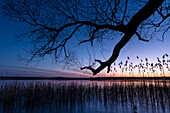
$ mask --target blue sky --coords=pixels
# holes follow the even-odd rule
[[[8,72],[8,76],[13,74],[17,75],[16,72],[20,71],[24,71],[25,72],[21,75],[30,76],[35,76],[35,74],[32,74],[38,72],[44,76],[49,76],[50,74],[49,73],[43,74],[45,72],[39,72],[39,70],[45,70],[45,71],[49,70],[49,72],[55,72],[50,75],[54,76],[59,76],[64,75],[62,76],[67,76],[68,73],[77,73],[75,74],[70,74],[70,76],[78,76],[88,72],[81,71],[77,68],[78,69],[71,70],[63,69],[63,67],[54,63],[53,60],[48,57],[44,60],[39,62],[27,63],[23,61],[19,61],[18,59],[18,55],[24,56],[25,54],[24,49],[28,49],[27,48],[22,42],[17,42],[16,39],[15,35],[21,33],[23,27],[22,24],[20,24],[3,17],[0,17],[0,73],[3,74]],[[156,58],[158,57],[162,57],[165,53],[170,54],[170,32],[167,32],[165,36],[165,40],[162,42],[155,38],[152,39],[148,42],[138,41],[137,37],[133,37],[129,42],[122,50],[116,62],[124,61],[128,58],[126,57],[129,56],[133,62],[137,62],[136,57],[137,56],[138,56],[143,59],[147,57],[151,62],[156,62]],[[106,59],[110,56],[114,46],[119,39],[114,39],[116,40],[105,42],[104,42],[103,46],[105,47],[107,51],[103,54],[105,55]],[[87,53],[88,52],[82,52],[82,48],[86,47],[85,46],[85,45],[81,46],[76,50],[79,55],[79,57],[83,64],[89,64],[87,63],[89,59]],[[93,50],[95,58],[98,58],[104,60],[103,56],[100,55],[102,54],[97,54],[97,52],[95,52],[96,48],[92,49]],[[157,35],[157,36],[160,40],[161,35]],[[89,49],[91,49],[92,48],[90,46]],[[10,74],[10,70],[12,70],[11,72]],[[33,73],[31,73],[32,70]]]

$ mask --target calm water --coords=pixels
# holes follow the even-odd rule
[[[72,81],[52,81],[44,80],[26,81],[22,81],[4,80],[0,82],[0,112],[9,113],[17,112],[18,113],[47,113],[45,112],[54,113],[113,113],[135,113],[133,112],[142,113],[170,113],[170,81],[168,80],[123,80],[101,81],[91,81],[87,80],[83,81],[82,80]]]

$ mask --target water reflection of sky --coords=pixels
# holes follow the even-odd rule
[[[138,80],[139,81],[130,80],[96,81],[91,81],[87,80],[81,81],[70,80],[64,81],[66,80],[56,81],[43,80],[21,81],[5,80],[0,82],[1,92],[0,99],[1,99],[0,104],[0,111],[5,113],[13,111],[13,110],[27,113],[28,112],[37,113],[35,112],[40,112],[44,113],[47,112],[51,113],[55,112],[64,113],[99,113],[97,112],[104,113],[132,113],[136,111],[138,113],[170,113],[170,80],[148,80],[144,81]],[[14,93],[9,93],[12,91]]]

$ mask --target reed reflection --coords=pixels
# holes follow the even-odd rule
[[[99,82],[95,81],[86,81],[86,84],[82,82],[83,83],[74,82],[67,84],[63,81],[58,83],[52,82],[30,82],[26,83],[20,82],[16,82],[12,84],[1,84],[0,88],[0,112],[42,112],[50,112],[71,113],[83,113],[87,112],[91,113],[98,112],[110,112],[114,113],[121,112],[127,112],[131,113],[136,112],[143,112],[148,113],[152,112],[157,113],[166,112],[170,112],[170,84],[169,86],[170,81],[157,81],[159,80],[153,81],[125,81],[108,81],[101,85],[102,81]]]

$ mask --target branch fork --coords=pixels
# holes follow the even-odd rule
[[[81,70],[88,69],[92,71],[93,75],[95,75],[105,68],[106,67],[108,66],[107,73],[109,73],[111,69],[110,68],[112,63],[107,62],[109,61],[103,62],[101,60],[97,60],[96,58],[95,62],[97,62],[101,65],[96,69],[92,68],[92,66],[86,66],[81,68]]]

